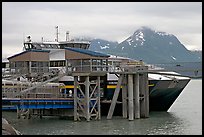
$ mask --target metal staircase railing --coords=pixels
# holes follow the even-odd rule
[[[48,83],[56,80],[66,75],[66,69],[65,68],[61,68],[59,71],[58,76],[57,74],[54,78],[53,76],[52,78],[42,82],[41,80],[40,83],[35,84],[35,85],[23,90],[19,92],[16,96],[19,96],[27,92],[42,86]]]

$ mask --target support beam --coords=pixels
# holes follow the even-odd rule
[[[134,101],[135,107],[134,106],[135,109],[135,116],[136,120],[138,118],[140,118],[140,106],[139,91],[139,73],[138,73],[134,75],[134,93],[135,103]]]
[[[111,104],[109,110],[108,114],[107,119],[111,119],[114,111],[117,100],[120,90],[121,85],[123,80],[124,75],[122,74],[121,74],[118,81],[116,88],[114,92],[114,96],[113,96]]]
[[[133,95],[133,74],[128,74],[128,112],[129,120],[134,120],[134,110]]]

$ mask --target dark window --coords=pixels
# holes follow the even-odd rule
[[[2,61],[2,68],[6,68],[6,63],[3,63]]]

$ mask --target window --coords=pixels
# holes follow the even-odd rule
[[[34,61],[32,62],[31,63],[31,67],[37,67],[38,65],[39,64],[35,61]]]

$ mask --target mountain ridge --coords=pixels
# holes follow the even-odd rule
[[[178,39],[175,35],[165,32],[152,30],[151,28],[147,27],[142,27],[134,31],[134,33],[123,41],[119,43],[117,42],[113,42],[100,39],[93,39],[91,42],[90,50],[121,56],[132,58],[138,60],[142,60],[147,63],[160,63],[181,62],[189,62],[202,61],[202,57],[201,59],[195,52],[192,52],[185,47]]]

